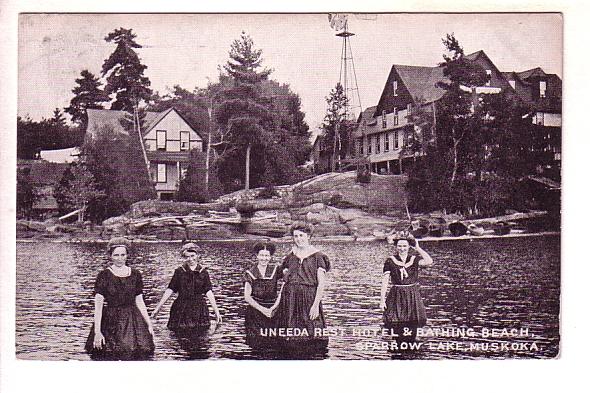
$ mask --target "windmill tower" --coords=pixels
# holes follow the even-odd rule
[[[350,37],[356,35],[348,30],[348,16],[345,14],[330,14],[329,19],[331,27],[338,32],[334,35],[342,39],[341,56],[339,76],[339,83],[342,85],[347,102],[344,108],[345,119],[354,121],[362,110],[362,108],[358,86]]]
[[[336,125],[334,149],[334,156],[337,157],[337,165],[333,162],[333,171],[336,167],[341,168],[341,159],[340,154],[336,154],[337,149],[339,153],[342,149],[342,131],[346,130],[350,133],[351,124],[354,123],[362,111],[362,107],[356,73],[350,37],[356,35],[348,30],[348,15],[344,14],[329,14],[328,18],[332,29],[336,30],[336,36],[342,39],[341,56],[339,76],[339,84],[342,86],[344,95],[346,98],[343,108],[343,121]],[[354,147],[350,140],[347,155]]]

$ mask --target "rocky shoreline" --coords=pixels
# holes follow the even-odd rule
[[[411,221],[406,209],[405,176],[373,175],[370,183],[365,184],[356,182],[356,172],[324,174],[294,185],[278,187],[271,190],[256,189],[228,194],[210,203],[196,203],[153,200],[137,202],[124,215],[107,219],[100,226],[88,222],[81,224],[65,224],[54,218],[42,222],[21,220],[17,221],[17,239],[82,242],[96,242],[103,241],[115,235],[123,235],[137,241],[233,240],[233,241],[269,238],[280,241],[289,239],[289,229],[294,222],[305,222],[313,226],[315,238],[325,239],[366,240],[384,240],[384,234],[408,228]],[[519,221],[518,233],[555,232],[555,225],[547,225],[547,212],[512,212],[505,216],[468,220],[459,215],[435,212],[430,214],[412,215],[411,220],[415,222],[437,222],[446,225],[455,221],[476,224],[490,232],[493,225],[500,221]],[[443,232],[438,239],[446,239]]]

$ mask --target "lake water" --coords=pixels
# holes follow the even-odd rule
[[[324,301],[324,311],[328,327],[340,329],[331,338],[326,353],[289,353],[250,349],[245,340],[244,328],[243,271],[255,261],[250,251],[252,242],[202,242],[202,262],[210,271],[218,304],[224,320],[220,326],[213,326],[208,334],[196,338],[178,337],[166,328],[170,299],[154,323],[156,351],[153,359],[281,359],[285,358],[336,359],[546,358],[556,356],[559,351],[560,275],[560,236],[426,242],[421,245],[433,256],[435,265],[421,270],[421,289],[429,320],[417,342],[421,347],[402,353],[388,348],[392,338],[381,335],[382,319],[378,306],[383,261],[393,248],[382,242],[315,242],[330,257],[332,264]],[[93,320],[93,287],[96,276],[109,262],[103,245],[63,243],[19,243],[17,247],[16,317],[16,355],[20,359],[65,360],[89,360],[83,348]],[[136,245],[128,264],[141,271],[144,279],[144,298],[149,311],[153,310],[166,287],[174,269],[180,264],[179,243],[145,243]],[[289,244],[279,244],[276,255],[280,257],[288,253]]]

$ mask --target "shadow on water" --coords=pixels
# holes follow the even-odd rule
[[[529,334],[519,338],[447,337],[434,334],[419,337],[420,349],[401,354],[394,353],[379,344],[381,337],[366,337],[353,334],[359,328],[378,329],[382,328],[382,316],[378,309],[381,274],[384,260],[393,251],[384,243],[317,243],[333,262],[323,303],[327,326],[340,329],[342,334],[331,336],[327,350],[303,351],[274,346],[256,346],[247,340],[244,327],[243,272],[253,261],[249,243],[209,242],[202,244],[201,262],[209,269],[215,294],[224,322],[204,335],[185,335],[171,332],[166,327],[171,300],[164,306],[154,323],[156,349],[153,359],[391,359],[543,358],[556,356],[559,350],[560,272],[560,236],[423,243],[423,247],[432,255],[435,265],[420,270],[421,291],[428,317],[427,329],[458,329],[509,328],[528,329]],[[90,244],[46,243],[17,243],[16,309],[16,354],[19,359],[89,360],[83,348],[92,324],[94,279],[109,262],[103,246]],[[153,310],[167,286],[174,270],[181,262],[178,243],[146,244],[135,245],[128,263],[142,272],[144,283],[144,298],[149,311]],[[535,343],[539,350],[529,351],[487,349],[489,344],[506,342]],[[290,245],[279,244],[276,256],[287,255]],[[466,350],[451,342],[468,346],[476,342],[475,350]]]

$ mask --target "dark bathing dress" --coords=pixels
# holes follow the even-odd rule
[[[194,271],[186,264],[176,269],[168,286],[169,289],[178,294],[171,307],[169,320],[167,325],[170,330],[206,330],[210,325],[209,312],[205,295],[212,287],[208,271],[198,264]]]
[[[328,272],[330,268],[330,263],[327,256],[319,251],[301,260],[292,253],[285,257],[281,269],[288,268],[284,278],[285,283],[283,287],[277,315],[277,323],[279,328],[292,328],[307,329],[309,336],[299,336],[287,337],[287,341],[304,345],[312,341],[316,344],[327,345],[329,337],[319,336],[314,336],[314,329],[326,327],[322,304],[319,304],[319,316],[314,320],[310,320],[309,313],[315,298],[318,284],[317,277],[317,271],[321,268]]]
[[[407,260],[403,262],[397,254],[386,259],[382,272],[389,272],[391,280],[392,286],[386,298],[386,309],[384,312],[384,324],[386,328],[417,327],[423,327],[426,323],[426,314],[420,291],[418,280],[419,266],[420,256],[408,255]]]
[[[143,282],[140,272],[132,268],[129,277],[118,277],[109,269],[105,269],[98,274],[95,285],[95,293],[104,296],[104,302],[101,323],[101,330],[105,339],[105,344],[100,350],[93,347],[95,328],[92,327],[85,347],[86,351],[94,358],[101,359],[123,360],[139,359],[149,357],[155,351],[154,342],[147,325],[135,303],[136,296],[143,294]]]
[[[257,266],[253,266],[244,273],[244,281],[250,283],[252,290],[251,297],[258,303],[264,307],[269,308],[274,304],[277,298],[278,281],[282,276],[282,270],[276,265],[268,264],[265,270],[264,276],[262,276]],[[261,329],[276,327],[276,318],[269,318],[248,304],[245,313],[245,323],[247,336],[251,338],[256,338],[260,335]]]

